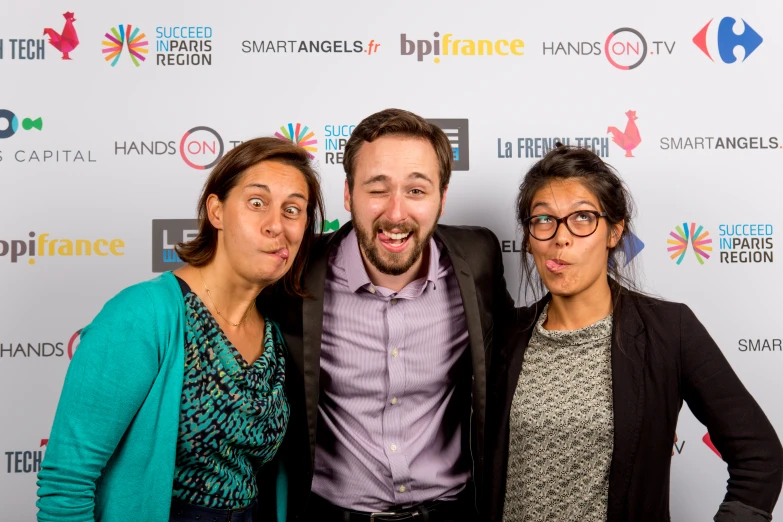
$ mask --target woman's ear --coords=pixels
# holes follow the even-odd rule
[[[223,230],[222,217],[223,204],[215,194],[209,194],[206,204],[208,218],[213,227],[218,230]]]
[[[624,228],[624,220],[619,223],[611,227],[611,231],[608,240],[608,248],[611,249],[615,247],[618,243],[623,234]]]

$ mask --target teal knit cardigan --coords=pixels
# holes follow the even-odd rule
[[[38,520],[63,522],[124,521],[131,517],[153,522],[167,522],[170,515],[182,387],[184,376],[184,302],[177,279],[169,271],[152,280],[129,287],[110,300],[90,325],[82,331],[80,343],[68,370],[46,452],[38,477]],[[284,471],[280,468],[277,483],[278,522],[285,522],[286,486]]]

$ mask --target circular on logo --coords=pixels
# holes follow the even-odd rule
[[[204,126],[197,126],[187,131],[183,136],[180,143],[180,154],[184,162],[189,166],[195,169],[204,170],[214,167],[222,157],[224,152],[224,144],[222,138],[214,129]]]
[[[638,30],[626,27],[613,31],[608,37],[605,44],[605,54],[609,62],[615,67],[622,70],[630,70],[639,66],[646,58],[648,49],[646,41],[642,34]],[[636,36],[639,41],[630,41],[617,36],[622,33],[630,33]],[[632,59],[636,59],[636,61],[629,63]]]
[[[0,120],[7,120],[7,128],[3,129],[0,129],[0,139],[10,138],[12,136],[17,132],[18,126],[18,120],[16,116],[12,111],[3,109],[0,112]]]
[[[68,343],[68,352],[69,360],[73,358],[74,353],[78,347],[80,340],[80,334],[83,329],[79,329],[78,331],[73,334]]]

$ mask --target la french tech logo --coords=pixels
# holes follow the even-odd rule
[[[723,63],[731,64],[736,62],[735,49],[740,48],[744,50],[743,62],[761,45],[763,39],[743,18],[740,23],[732,17],[724,17],[717,24],[713,18],[693,37],[693,43],[714,63],[716,55]]]
[[[63,14],[65,21],[64,28],[59,32],[51,28],[45,28],[43,32],[49,37],[49,43],[62,54],[62,60],[71,60],[70,54],[79,44],[79,39],[74,24],[76,20],[73,12],[67,12]]]
[[[613,134],[612,141],[625,151],[625,157],[634,157],[632,152],[642,141],[636,122],[637,118],[636,111],[630,110],[625,113],[627,120],[624,130],[620,130],[616,127],[612,126],[608,127],[607,133]]]

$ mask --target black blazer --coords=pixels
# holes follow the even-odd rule
[[[259,302],[261,310],[279,323],[288,348],[286,389],[290,403],[291,415],[281,455],[288,473],[288,520],[301,520],[312,483],[318,414],[320,366],[324,286],[329,255],[352,228],[350,221],[335,233],[322,236],[311,253],[305,276],[305,291],[313,297],[307,299],[295,298],[278,290],[270,295],[262,295]],[[507,290],[503,273],[502,254],[498,240],[492,232],[485,228],[438,225],[434,235],[443,245],[450,258],[461,292],[468,330],[473,381],[464,383],[465,396],[472,396],[472,401],[465,400],[465,419],[472,417],[469,438],[464,444],[473,458],[473,480],[480,495],[484,465],[484,432],[486,404],[486,377],[493,348],[493,333],[505,329],[502,319],[513,313],[514,303]],[[272,479],[268,476],[258,478],[267,482]]]
[[[769,513],[773,510],[783,483],[783,449],[773,427],[736,375],[712,338],[687,306],[633,294],[611,283],[619,297],[615,300],[611,355],[614,420],[614,444],[609,477],[608,522],[668,521],[671,453],[679,411],[684,399],[696,418],[708,428],[712,441],[728,465],[730,477],[722,511],[732,511],[735,515],[721,514],[716,521],[758,520],[755,509]],[[509,416],[514,393],[534,324],[550,295],[532,306],[518,309],[517,320],[508,329],[508,340],[493,362],[489,380],[490,384],[486,431],[487,461],[486,484],[489,521],[502,521],[509,442]]]

